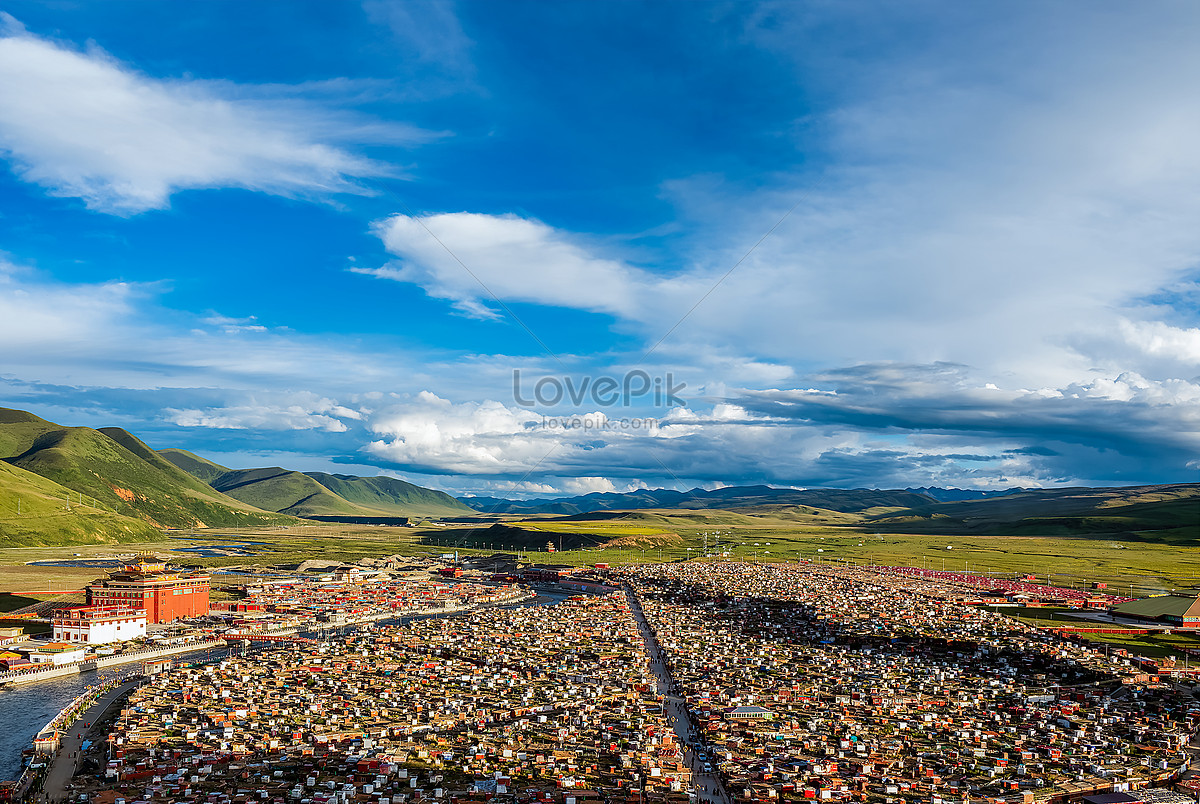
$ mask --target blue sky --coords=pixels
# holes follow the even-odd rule
[[[711,3],[386,2],[277,4],[161,3],[3,3],[0,36],[0,401],[66,424],[123,425],[157,447],[180,446],[235,467],[270,465],[398,476],[457,493],[521,495],[725,484],[994,487],[1181,482],[1200,480],[1200,113],[1195,4]],[[590,393],[655,380],[682,386],[677,406],[645,394]]]

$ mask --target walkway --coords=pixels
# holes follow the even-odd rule
[[[90,707],[82,713],[76,721],[63,735],[59,749],[52,762],[43,785],[43,792],[38,801],[55,802],[66,801],[69,797],[66,788],[74,776],[82,759],[81,745],[91,734],[110,706],[123,699],[127,693],[139,686],[140,681],[132,681],[118,686],[104,694]]]
[[[732,804],[714,770],[704,771],[705,761],[697,756],[696,730],[689,717],[683,696],[671,692],[675,685],[663,660],[664,656],[655,636],[647,621],[639,601],[627,585],[624,590],[648,650],[651,660],[651,667],[657,679],[659,694],[664,696],[665,704],[664,711],[673,726],[680,744],[685,746],[684,757],[692,772],[692,791],[697,801],[706,804]]]

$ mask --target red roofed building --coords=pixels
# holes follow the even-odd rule
[[[87,605],[91,606],[144,609],[148,623],[168,622],[181,618],[206,615],[209,609],[210,578],[207,574],[168,569],[166,563],[143,557],[110,574],[109,578],[87,586]]]

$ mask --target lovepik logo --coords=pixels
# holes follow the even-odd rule
[[[578,406],[588,403],[601,407],[630,406],[635,399],[649,398],[653,406],[666,407],[686,406],[686,400],[679,396],[686,387],[686,383],[675,383],[672,372],[660,377],[653,377],[646,371],[636,369],[619,376],[606,375],[575,377],[541,376],[527,388],[520,368],[513,371],[513,399],[518,405],[528,408],[538,406],[551,407],[566,402]]]

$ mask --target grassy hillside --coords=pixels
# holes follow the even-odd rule
[[[318,515],[370,515],[379,513],[362,508],[341,498],[306,474],[277,467],[230,471],[211,481],[214,488],[234,498],[263,509],[281,512],[300,517]]]
[[[217,477],[230,471],[230,467],[225,467],[182,449],[169,448],[156,451],[160,456],[179,468],[206,483],[211,484]]]
[[[445,494],[390,478],[364,478],[315,472],[303,473],[275,467],[228,471],[211,481],[214,488],[234,498],[258,507],[301,517],[314,516],[435,516],[473,513],[470,509]]]
[[[4,462],[0,462],[0,545],[5,547],[145,541],[161,538],[161,532],[145,520],[122,515],[97,504],[80,505],[67,499],[78,500],[78,494],[53,481]]]
[[[258,525],[291,521],[284,517],[261,511],[224,496],[163,459],[147,446],[123,430],[109,430],[107,434],[88,428],[60,428],[42,432],[24,452],[9,459],[9,463],[51,480],[95,500],[99,506],[164,527],[196,527]]]
[[[25,411],[0,407],[0,459],[6,460],[21,454],[28,450],[39,436],[54,430],[61,429],[60,425],[52,423]]]
[[[445,493],[415,485],[395,478],[383,477],[364,478],[347,475],[308,472],[308,476],[347,501],[376,511],[404,516],[435,516],[468,514],[473,513],[472,509]]]
[[[1158,542],[1183,546],[1200,546],[1200,484],[1174,484],[1170,485],[1117,488],[1076,488],[1026,491],[989,499],[937,504],[887,513],[864,521],[866,527],[894,532],[983,534],[1011,536],[1095,537]]]

